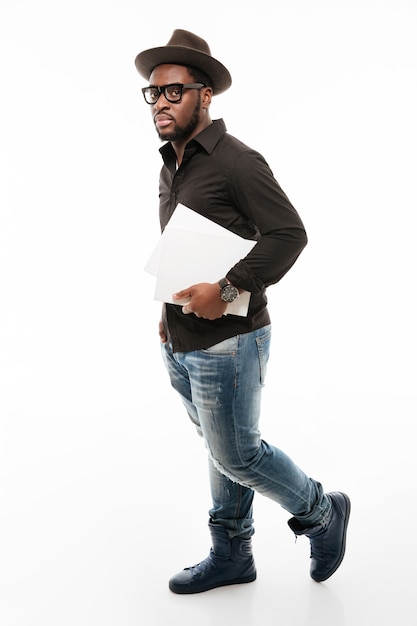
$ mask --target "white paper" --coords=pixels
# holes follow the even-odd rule
[[[155,300],[182,305],[188,301],[173,301],[173,294],[194,284],[202,282],[215,282],[227,273],[232,266],[247,255],[256,242],[244,239],[184,206],[178,205],[173,214],[145,267],[146,271],[156,276]],[[250,293],[244,291],[233,303],[229,303],[225,313],[246,316],[249,305]]]

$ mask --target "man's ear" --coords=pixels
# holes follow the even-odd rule
[[[212,96],[212,91],[211,87],[204,87],[202,91],[202,104],[206,107],[210,105],[211,104]]]

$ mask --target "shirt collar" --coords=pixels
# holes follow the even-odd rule
[[[211,153],[220,139],[227,131],[226,126],[223,119],[213,120],[212,123],[192,139],[187,146],[191,146],[193,142],[198,143],[207,153]],[[175,154],[170,142],[168,142],[159,149],[165,163],[172,162],[172,158],[175,158]]]
[[[226,132],[226,127],[223,119],[215,120],[206,128],[192,139],[197,142],[205,149],[207,153],[211,153],[216,145],[220,139]]]

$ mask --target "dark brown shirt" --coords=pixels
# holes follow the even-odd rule
[[[227,133],[223,120],[215,120],[212,124],[189,142],[186,147],[181,165],[176,170],[176,155],[170,143],[165,144],[160,150],[164,163],[160,175],[160,224],[163,231],[176,207],[180,203],[240,236],[257,242],[249,254],[226,273],[227,278],[237,287],[252,293],[247,317],[228,315],[214,321],[198,318],[193,314],[183,314],[180,305],[165,304],[163,310],[163,318],[165,329],[174,351],[189,351],[208,347],[235,335],[249,332],[270,323],[267,307],[266,288],[279,281],[292,266],[307,243],[306,233],[300,217],[279,185],[264,158],[258,153]]]

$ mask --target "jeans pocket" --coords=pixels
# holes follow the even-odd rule
[[[207,348],[201,350],[202,353],[208,353],[222,355],[235,355],[238,348],[239,336],[234,336],[211,346]]]

